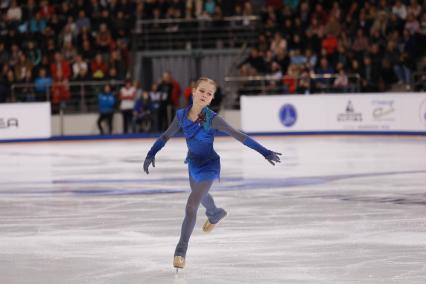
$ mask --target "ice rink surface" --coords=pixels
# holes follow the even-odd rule
[[[85,283],[95,284],[106,283],[122,284],[143,283],[313,283],[317,284],[376,283],[426,284],[426,137],[342,136],[301,136],[297,137],[255,137],[266,147],[282,153],[283,163],[273,167],[259,154],[230,138],[216,138],[215,147],[222,160],[222,178],[211,191],[218,206],[225,208],[230,215],[209,234],[202,233],[201,227],[205,220],[204,209],[200,207],[196,226],[187,255],[187,267],[177,275],[171,264],[179,234],[189,188],[186,166],[183,162],[186,152],[185,140],[173,137],[157,156],[156,166],[148,176],[142,172],[142,161],[152,143],[153,139],[0,144],[0,284]]]

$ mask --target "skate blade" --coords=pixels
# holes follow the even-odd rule
[[[214,224],[210,223],[209,220],[206,220],[205,224],[203,226],[203,228],[202,228],[205,233],[208,233],[212,231],[216,225],[222,221],[227,215],[227,213],[226,213],[223,218],[218,221],[218,223]]]
[[[183,269],[185,265],[185,258],[181,256],[175,256],[174,258],[173,265],[176,269],[176,274],[178,271],[178,269]]]

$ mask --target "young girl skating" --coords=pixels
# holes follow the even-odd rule
[[[280,162],[279,153],[267,149],[245,134],[233,128],[214,112],[207,107],[213,99],[218,85],[211,79],[202,77],[196,82],[192,92],[193,102],[188,106],[177,111],[174,119],[169,127],[156,141],[146,156],[143,167],[145,172],[149,174],[148,169],[151,163],[155,168],[155,155],[178,130],[182,128],[188,148],[187,156],[185,161],[188,165],[189,179],[191,190],[186,206],[185,215],[182,226],[180,238],[174,254],[173,265],[176,269],[185,267],[185,258],[190,237],[193,231],[196,221],[196,217],[198,208],[201,203],[206,209],[207,220],[202,228],[206,232],[210,232],[218,222],[222,220],[227,214],[225,210],[216,206],[212,196],[208,193],[214,181],[220,177],[220,158],[213,148],[214,135],[219,130],[233,137],[247,146],[257,151],[268,161],[274,166],[274,162]]]

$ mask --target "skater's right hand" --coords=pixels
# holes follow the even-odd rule
[[[152,163],[153,167],[155,167],[155,156],[147,156],[145,159],[144,163],[143,168],[146,173],[146,174],[150,174],[149,173],[148,169],[150,164]]]

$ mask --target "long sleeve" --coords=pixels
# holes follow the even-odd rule
[[[255,150],[261,154],[265,157],[269,155],[271,151],[265,148],[247,135],[235,129],[227,123],[224,119],[219,116],[215,116],[212,121],[212,126],[213,128],[221,131],[231,136],[245,145]]]
[[[159,137],[161,138],[166,142],[179,131],[180,128],[178,123],[177,116],[175,116],[172,122],[169,126],[168,129]]]
[[[242,143],[245,142],[243,141],[249,137],[245,134],[237,130],[228,124],[223,118],[218,115],[217,115],[213,118],[212,123],[212,128],[216,129],[225,133],[231,136]]]
[[[166,131],[159,137],[151,148],[147,155],[148,157],[152,157],[156,155],[157,152],[163,148],[167,141],[178,132],[179,128],[180,128],[177,119],[176,115],[172,122]]]

